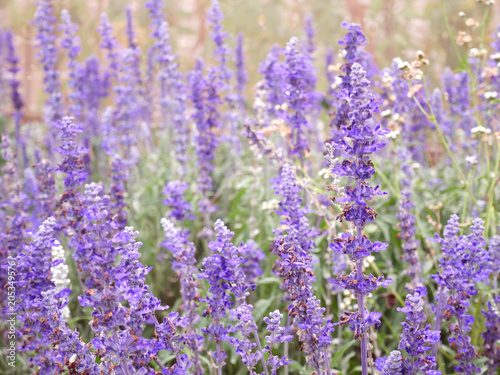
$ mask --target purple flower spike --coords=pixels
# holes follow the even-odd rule
[[[349,256],[356,269],[348,276],[338,275],[335,281],[341,287],[353,291],[358,301],[358,312],[352,312],[346,311],[338,324],[347,324],[354,332],[355,338],[359,338],[361,342],[361,355],[362,375],[368,374],[366,334],[370,326],[379,327],[381,314],[377,312],[369,312],[364,309],[364,297],[376,290],[379,286],[386,287],[392,279],[385,279],[381,276],[377,278],[372,275],[367,276],[363,274],[363,260],[373,252],[378,252],[385,249],[388,245],[379,241],[371,242],[362,232],[366,224],[374,221],[377,213],[366,204],[376,195],[385,194],[376,187],[370,186],[367,181],[376,173],[369,155],[385,146],[385,142],[381,141],[380,137],[388,133],[388,130],[374,124],[371,119],[374,111],[379,111],[373,96],[369,91],[370,83],[366,76],[366,72],[359,63],[353,63],[351,69],[350,91],[344,90],[343,94],[351,109],[348,114],[349,124],[341,126],[340,130],[332,130],[332,144],[328,145],[333,162],[331,172],[338,177],[346,176],[353,182],[352,186],[347,186],[334,201],[342,206],[342,212],[338,219],[350,222],[356,228],[356,235],[352,232],[341,234],[330,246],[332,250],[341,252]],[[345,42],[349,47],[352,37],[356,40],[355,44],[363,40],[361,32],[357,26],[351,29],[354,34],[346,38]],[[334,158],[335,153],[343,157],[342,161]],[[348,54],[353,52],[348,48]]]
[[[208,80],[204,80],[203,73],[204,62],[198,60],[195,68],[189,77],[191,92],[190,98],[194,109],[192,116],[198,130],[198,134],[195,140],[195,147],[198,160],[199,172],[198,184],[203,197],[199,203],[199,212],[204,215],[204,227],[208,229],[208,214],[216,211],[217,207],[212,204],[209,198],[209,194],[213,188],[213,182],[211,177],[211,173],[214,169],[213,162],[215,155],[215,150],[218,145],[218,141],[214,133],[214,129],[219,125],[218,121],[217,108],[220,103],[216,88],[217,82],[215,75],[216,71],[211,68]]]
[[[237,99],[240,111],[242,111],[242,118],[245,113],[245,102],[246,98],[245,93],[246,87],[248,80],[248,73],[245,66],[245,57],[243,45],[243,33],[239,33],[236,40],[237,45],[235,50],[236,76],[236,89]]]
[[[401,258],[406,262],[409,263],[409,267],[405,270],[405,274],[408,275],[411,281],[406,285],[410,292],[423,282],[421,275],[422,265],[419,258],[418,251],[419,242],[414,238],[416,233],[415,223],[416,219],[411,210],[415,207],[412,201],[411,180],[413,173],[410,165],[404,164],[402,169],[406,177],[401,182],[402,187],[399,210],[396,218],[400,220],[398,226],[401,231],[398,236],[402,241],[402,248],[404,253]],[[408,160],[409,156],[406,151],[399,153],[403,160]]]
[[[328,349],[331,344],[331,338],[330,333],[334,331],[332,323],[323,317],[325,309],[320,307],[319,302],[314,295],[311,283],[316,280],[312,268],[312,258],[300,246],[293,234],[280,239],[276,253],[280,256],[275,267],[277,275],[283,278],[282,288],[286,293],[286,299],[290,301],[289,316],[293,319],[293,323],[297,330],[297,336],[302,345],[302,349],[306,356],[307,363],[319,374],[330,374],[329,355]]]
[[[56,17],[54,15],[54,10],[50,0],[39,0],[37,3],[37,9],[32,23],[37,29],[37,47],[39,50],[37,56],[44,67],[45,76],[44,77],[44,91],[49,94],[49,98],[44,107],[44,121],[48,124],[61,118],[63,112],[62,99],[60,88],[60,84],[59,73],[56,67],[57,61],[57,54],[55,30]]]
[[[199,357],[203,349],[203,339],[195,325],[200,321],[200,316],[197,311],[200,286],[194,275],[198,272],[195,255],[196,251],[193,243],[188,241],[188,232],[180,230],[170,221],[166,219],[162,219],[161,223],[165,234],[165,239],[161,245],[165,247],[171,254],[172,269],[176,274],[179,279],[180,285],[180,292],[182,299],[182,313],[183,317],[187,318],[186,327],[184,336],[187,344],[194,354],[190,360],[199,375],[203,372]]]
[[[289,163],[282,166],[279,177],[271,181],[275,184],[271,187],[275,190],[275,194],[282,195],[282,200],[279,204],[279,210],[275,212],[282,216],[281,226],[286,229],[276,229],[273,233],[277,239],[282,238],[285,232],[289,235],[293,234],[303,250],[309,253],[316,246],[313,239],[318,234],[316,230],[310,227],[307,215],[310,211],[306,208],[301,208],[301,204],[303,199],[300,195],[301,189],[297,184],[295,173]]]
[[[245,300],[253,286],[246,284],[245,280],[245,276],[241,267],[242,260],[240,248],[233,245],[231,241],[234,234],[224,224],[220,219],[215,222],[216,240],[209,243],[209,247],[212,251],[212,255],[204,259],[202,270],[198,277],[207,280],[210,286],[208,290],[210,294],[200,300],[208,305],[202,316],[210,316],[212,323],[206,328],[201,330],[216,342],[217,352],[212,355],[217,364],[219,374],[222,374],[222,368],[225,364],[225,360],[227,355],[220,347],[220,342],[230,340],[229,331],[230,327],[227,327],[220,321],[227,316],[227,312],[236,304],[246,304]]]
[[[406,351],[409,357],[404,359],[399,351],[393,351],[388,358],[381,358],[377,359],[377,369],[381,370],[383,375],[396,374],[415,375],[419,374],[436,375],[441,374],[441,372],[433,369],[436,365],[435,356],[425,356],[425,352],[431,349],[433,344],[439,341],[440,335],[439,331],[430,330],[431,324],[425,325],[426,317],[424,311],[424,302],[423,298],[427,295],[427,291],[425,287],[416,287],[413,293],[407,295],[404,308],[398,308],[398,311],[406,313],[406,320],[402,323],[403,331],[398,349]]]
[[[77,61],[77,58],[81,50],[81,42],[78,36],[78,28],[77,24],[73,23],[70,14],[66,9],[61,12],[61,19],[62,23],[59,27],[64,34],[64,36],[61,40],[61,47],[67,50],[67,54],[69,59],[68,65],[69,75],[69,86],[71,90],[69,97],[71,104],[68,111],[79,121],[81,120],[83,103],[83,82],[82,71],[80,65]]]
[[[342,27],[347,29],[348,33],[338,43],[345,48],[345,63],[341,68],[343,74],[341,77],[342,81],[338,87],[338,94],[337,98],[340,102],[337,106],[338,108],[334,118],[331,123],[331,126],[335,129],[340,128],[350,122],[348,115],[349,111],[349,104],[342,101],[342,91],[345,90],[350,94],[351,86],[351,70],[354,63],[360,63],[359,54],[361,47],[368,44],[366,37],[363,33],[359,24],[343,22]]]
[[[18,293],[18,299],[16,305],[17,318],[21,323],[18,334],[22,340],[18,350],[37,353],[29,359],[31,365],[38,369],[38,373],[58,373],[66,369],[71,373],[85,373],[91,375],[99,375],[99,368],[95,361],[95,356],[89,352],[89,348],[81,340],[77,332],[70,329],[64,317],[64,313],[71,290],[64,288],[58,291],[52,279],[52,273],[61,263],[62,259],[52,259],[53,248],[59,244],[54,237],[56,220],[52,216],[42,223],[34,235],[32,242],[24,247],[15,258],[9,257],[9,261],[15,262],[18,275],[16,286],[22,293]]]
[[[307,38],[306,41],[306,52],[310,55],[314,54],[315,48],[314,38],[315,36],[315,32],[313,24],[313,17],[311,13],[308,13],[305,20],[304,30]]]
[[[15,152],[18,160],[18,164],[20,167],[22,159],[24,165],[28,165],[28,160],[26,150],[26,144],[25,140],[21,138],[21,121],[23,116],[22,111],[24,104],[23,100],[19,91],[20,86],[20,82],[16,75],[20,70],[19,65],[19,59],[16,53],[14,43],[14,37],[11,31],[7,30],[4,34],[4,37],[6,45],[6,60],[8,68],[7,69],[11,76],[9,83],[11,90],[11,96],[12,106],[14,110],[12,116],[15,122]]]
[[[185,219],[194,220],[195,218],[191,211],[191,205],[184,199],[183,195],[185,191],[189,188],[189,184],[178,181],[169,181],[164,188],[163,193],[168,196],[162,203],[169,206],[172,210],[169,216],[174,217],[177,221],[181,221]]]
[[[441,271],[431,277],[439,286],[438,295],[442,293],[449,293],[449,297],[446,302],[446,307],[439,302],[435,310],[436,318],[436,328],[438,328],[442,317],[451,322],[449,326],[449,331],[452,336],[448,338],[451,348],[460,353],[456,357],[458,364],[454,370],[460,373],[471,374],[480,372],[480,368],[472,361],[478,357],[478,353],[472,344],[469,334],[475,318],[467,313],[471,298],[478,293],[474,284],[488,278],[491,272],[489,255],[485,250],[486,244],[482,234],[484,229],[482,220],[478,218],[474,219],[470,235],[459,236],[459,219],[458,215],[452,215],[444,229],[444,237],[440,238],[437,234],[433,241],[440,243],[443,257],[439,260]],[[433,355],[437,348],[437,343],[433,349]]]
[[[312,110],[314,101],[314,87],[316,82],[315,71],[309,56],[303,53],[299,48],[297,38],[293,37],[288,43],[284,51],[285,59],[285,100],[288,105],[288,109],[283,115],[287,125],[291,128],[291,136],[289,148],[291,154],[298,155],[301,160],[309,154],[309,147],[306,138],[306,131],[310,128],[310,124],[306,116]]]

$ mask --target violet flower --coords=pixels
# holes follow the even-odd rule
[[[276,239],[282,238],[285,232],[289,235],[293,234],[303,250],[310,253],[315,246],[314,239],[318,233],[315,229],[310,227],[307,215],[310,211],[306,208],[301,208],[303,198],[300,196],[301,190],[297,183],[295,174],[292,168],[289,164],[284,164],[281,169],[279,177],[272,180],[273,184],[272,187],[275,191],[275,195],[282,195],[282,200],[279,204],[279,210],[276,211],[276,214],[283,216],[280,225],[286,229],[277,229],[273,231]]]
[[[156,60],[159,64],[158,80],[160,87],[160,102],[163,118],[171,118],[171,123],[168,127],[168,131],[172,136],[176,145],[175,151],[176,159],[178,163],[178,173],[180,178],[184,178],[187,170],[187,164],[189,160],[188,152],[189,142],[189,129],[187,121],[187,88],[183,79],[183,75],[179,70],[179,66],[177,62],[177,56],[173,54],[170,39],[169,31],[167,22],[162,22],[158,29],[153,35],[156,35],[158,39],[155,45]]]
[[[236,86],[235,86],[238,104],[242,119],[245,115],[245,104],[246,98],[245,94],[246,86],[248,82],[248,73],[245,66],[245,57],[243,45],[244,38],[243,37],[243,33],[240,32],[236,39],[235,59],[236,69]]]
[[[264,77],[264,81],[263,88],[265,96],[265,104],[267,109],[267,113],[269,118],[269,122],[278,118],[284,113],[282,106],[285,102],[285,68],[284,63],[280,60],[282,49],[278,46],[274,45],[271,49],[265,59],[260,65],[259,73],[261,73]]]
[[[69,81],[68,85],[71,90],[69,97],[70,102],[69,111],[78,121],[81,121],[82,115],[83,98],[82,87],[83,83],[82,81],[80,65],[77,60],[77,58],[81,50],[81,42],[78,36],[78,25],[72,22],[71,16],[65,8],[61,13],[61,19],[62,23],[59,27],[64,34],[64,36],[61,40],[61,47],[67,50],[69,61],[67,66],[69,71]]]
[[[28,159],[26,151],[26,142],[21,136],[21,121],[23,116],[22,111],[24,104],[23,100],[19,91],[20,83],[19,79],[17,78],[17,74],[20,70],[19,65],[19,59],[16,53],[14,43],[14,37],[11,31],[7,30],[4,34],[4,37],[6,45],[6,60],[8,68],[7,71],[11,74],[9,82],[11,93],[11,98],[13,110],[12,117],[14,118],[15,126],[15,153],[18,160],[18,167],[21,167],[21,159],[25,167],[28,163]]]
[[[91,341],[101,358],[100,371],[108,371],[112,368],[121,373],[134,373],[148,364],[150,360],[156,358],[157,350],[168,350],[175,354],[179,354],[179,346],[171,347],[167,330],[172,322],[167,320],[162,323],[157,322],[155,311],[163,310],[159,300],[154,297],[145,283],[145,277],[151,271],[151,267],[145,267],[139,260],[142,255],[138,252],[143,243],[135,241],[138,234],[130,226],[120,230],[119,224],[110,218],[110,197],[102,194],[104,186],[93,183],[86,186],[86,191],[81,203],[83,212],[85,228],[80,234],[79,247],[73,255],[77,266],[81,271],[82,281],[86,288],[78,298],[81,305],[93,307],[92,319],[90,326],[97,336]],[[141,337],[145,323],[154,324],[159,335],[152,340]],[[175,366],[184,367],[185,363],[181,360]]]
[[[195,139],[195,147],[198,160],[199,176],[198,181],[199,187],[202,197],[199,203],[199,212],[203,215],[205,228],[208,230],[209,220],[209,214],[216,211],[217,207],[212,204],[209,197],[209,193],[213,190],[213,183],[211,175],[214,168],[213,161],[215,154],[215,150],[218,145],[218,141],[214,133],[214,129],[219,126],[217,108],[220,103],[220,99],[215,86],[218,82],[215,76],[218,73],[212,68],[209,73],[209,77],[206,81],[203,76],[203,62],[198,60],[195,68],[191,73],[189,77],[189,82],[191,90],[190,99],[194,108],[192,118],[195,123],[198,133]]]
[[[493,301],[487,301],[487,310],[481,310],[485,318],[485,324],[486,330],[482,334],[483,340],[484,338],[482,355],[487,357],[486,364],[488,368],[487,374],[492,375],[497,374],[497,371],[500,366],[500,349],[497,344],[500,339],[500,327],[498,313],[500,302],[500,297],[496,296]]]
[[[194,366],[197,374],[202,374],[203,370],[200,360],[200,355],[203,350],[203,338],[199,333],[196,325],[200,320],[200,316],[197,312],[200,286],[194,275],[198,273],[195,255],[196,249],[193,243],[188,241],[188,232],[180,230],[172,222],[167,219],[163,218],[161,222],[165,235],[165,239],[161,245],[171,253],[172,271],[176,273],[180,284],[180,292],[182,300],[182,316],[187,319],[185,326],[184,336],[188,347],[192,350],[193,355],[190,359]]]
[[[470,136],[471,130],[475,125],[473,110],[470,101],[470,94],[469,77],[467,72],[463,72],[453,73],[450,68],[446,68],[442,77],[443,81],[443,87],[448,101],[450,105],[450,115],[456,117],[458,127],[462,129],[465,132],[466,136]]]
[[[331,126],[335,129],[339,129],[343,126],[348,125],[350,121],[348,114],[350,110],[349,104],[343,101],[342,100],[342,91],[347,90],[349,95],[351,88],[351,71],[353,63],[359,63],[358,50],[363,46],[368,44],[366,37],[363,33],[360,25],[353,23],[350,24],[343,21],[342,27],[347,29],[348,33],[339,41],[339,45],[344,46],[345,52],[345,64],[340,68],[343,74],[339,77],[343,80],[338,87],[338,100],[342,102],[338,107],[334,118],[331,123]]]
[[[315,44],[314,42],[315,32],[313,24],[313,17],[311,13],[306,14],[304,29],[306,36],[306,42],[305,51],[310,55],[312,55],[315,51]]]
[[[224,224],[220,219],[215,222],[216,240],[209,243],[209,247],[212,251],[212,255],[203,261],[203,267],[198,277],[207,280],[210,286],[208,290],[209,295],[200,300],[208,305],[202,316],[210,316],[212,322],[208,327],[201,330],[215,341],[217,351],[212,355],[216,363],[219,375],[222,374],[222,368],[228,355],[221,350],[220,343],[224,341],[230,341],[238,347],[240,343],[229,336],[231,326],[225,326],[221,320],[227,316],[227,312],[231,310],[234,305],[247,306],[251,310],[245,301],[250,292],[255,286],[246,284],[244,272],[241,267],[242,260],[240,248],[233,245],[231,240],[234,235]],[[240,354],[245,355],[248,348],[246,339],[240,350]],[[246,328],[246,323],[244,329],[252,330],[253,324]],[[244,357],[245,361],[251,362],[250,357]],[[253,356],[252,361],[257,358]]]
[[[436,360],[434,356],[426,356],[425,352],[431,349],[433,344],[439,341],[440,335],[439,331],[430,330],[431,324],[425,325],[426,317],[424,311],[424,302],[423,297],[427,296],[427,291],[425,287],[416,287],[412,293],[407,295],[404,308],[398,308],[398,311],[406,313],[406,320],[402,323],[403,331],[398,349],[407,352],[409,358],[403,358],[400,352],[393,351],[387,359],[383,358],[377,359],[377,367],[380,367],[385,361],[383,375],[392,374],[396,364],[399,364],[400,374],[411,375],[423,374],[432,375],[438,375],[442,372],[433,369],[436,365]]]
[[[334,329],[332,323],[323,317],[326,308],[321,308],[312,288],[312,283],[316,280],[312,268],[312,258],[300,245],[293,233],[278,241],[277,253],[280,257],[277,261],[275,268],[277,275],[283,278],[281,288],[286,292],[286,298],[290,303],[288,313],[293,320],[293,324],[297,329],[297,337],[302,344],[301,348],[306,356],[306,361],[318,375],[331,375],[329,349],[332,340],[330,334]]]
[[[308,143],[305,136],[310,124],[306,116],[312,109],[314,100],[314,87],[315,83],[314,70],[310,60],[299,48],[297,38],[293,37],[288,43],[284,51],[285,59],[285,101],[288,107],[284,114],[284,119],[287,126],[291,128],[289,151],[292,155],[298,155],[301,160],[308,156],[309,150]]]
[[[221,124],[227,131],[225,137],[231,146],[232,150],[238,153],[241,147],[239,142],[237,103],[238,98],[231,81],[233,77],[233,73],[228,64],[231,56],[231,52],[226,42],[229,36],[223,29],[222,21],[224,17],[218,0],[212,0],[210,8],[207,17],[211,31],[210,35],[216,47],[213,53],[214,59],[218,62],[218,66],[213,68],[214,72],[212,78],[208,78],[208,82],[211,82],[221,100],[220,105],[224,102],[229,109],[223,113]],[[209,77],[211,76],[209,68]]]
[[[403,164],[402,169],[405,176],[401,181],[402,186],[399,211],[396,217],[399,220],[398,227],[401,230],[398,236],[402,241],[402,248],[404,253],[401,258],[410,265],[405,270],[405,274],[410,277],[410,281],[407,285],[408,290],[411,292],[419,285],[423,282],[421,275],[422,265],[419,258],[418,250],[419,242],[415,239],[416,229],[415,225],[416,219],[411,210],[415,207],[412,200],[411,180],[413,173],[409,164]],[[404,160],[408,160],[409,157],[404,150],[399,154]]]
[[[80,339],[77,332],[71,331],[64,317],[64,312],[71,290],[63,288],[58,292],[50,275],[64,260],[52,258],[53,247],[57,246],[57,242],[54,238],[56,220],[52,216],[42,223],[33,238],[32,242],[24,247],[19,253],[16,258],[10,257],[8,261],[15,261],[18,275],[16,287],[24,293],[18,294],[16,306],[17,318],[21,324],[18,334],[22,341],[18,350],[36,353],[30,359],[30,364],[38,367],[40,373],[58,373],[65,367],[72,373],[78,373],[99,374],[94,355],[89,352],[88,348]]]
[[[473,283],[487,279],[490,273],[488,253],[484,250],[485,242],[482,234],[484,229],[482,220],[478,218],[474,219],[470,235],[457,237],[460,231],[458,215],[452,215],[449,220],[444,230],[444,237],[442,238],[437,235],[434,241],[440,243],[443,257],[439,260],[441,271],[431,277],[439,286],[438,294],[444,290],[449,292],[449,297],[446,306],[442,307],[442,300],[438,301],[438,305],[435,310],[436,318],[436,325],[438,330],[442,314],[447,321],[453,320],[449,326],[449,332],[452,336],[448,338],[451,348],[460,353],[456,357],[458,364],[455,368],[456,372],[468,374],[480,373],[480,368],[472,361],[479,356],[472,343],[469,333],[475,320],[473,316],[467,314],[470,298],[478,293]],[[438,346],[434,345],[433,354]]]
[[[356,269],[348,276],[339,275],[336,281],[339,286],[354,292],[358,301],[358,312],[345,312],[341,319],[340,324],[348,324],[353,332],[355,339],[359,338],[361,343],[361,358],[362,374],[367,375],[367,333],[370,326],[379,327],[381,314],[377,312],[368,312],[365,308],[365,297],[381,286],[386,288],[392,279],[385,279],[381,276],[377,278],[372,275],[367,276],[363,274],[363,260],[373,252],[378,252],[386,248],[387,244],[377,241],[371,242],[362,232],[366,224],[375,221],[376,212],[365,203],[377,195],[385,194],[376,187],[371,187],[367,182],[376,172],[369,158],[370,154],[384,147],[386,143],[378,139],[389,132],[378,125],[374,125],[370,120],[378,108],[373,96],[369,91],[370,83],[366,78],[364,69],[358,64],[354,63],[351,68],[351,90],[348,97],[347,90],[343,90],[343,97],[348,101],[350,109],[349,114],[350,123],[332,131],[332,146],[341,152],[344,160],[337,162],[331,171],[334,175],[347,177],[354,182],[352,186],[347,186],[345,190],[345,196],[335,199],[344,207],[339,219],[350,222],[356,229],[356,235],[349,233],[342,234],[329,246],[334,250],[339,251],[349,256]],[[348,54],[352,53],[353,48],[349,47]],[[358,28],[354,28],[357,34],[361,33]]]
[[[271,370],[271,375],[276,375],[279,368],[293,363],[284,356],[280,358],[272,353],[273,345],[291,341],[293,339],[293,335],[287,334],[285,328],[280,325],[283,316],[278,309],[268,315],[270,316],[263,319],[267,326],[267,331],[271,333],[266,338],[266,344],[263,350],[265,353],[269,353],[267,364]]]
[[[56,19],[51,1],[47,0],[39,0],[37,3],[37,9],[32,23],[37,29],[36,46],[39,50],[37,55],[44,69],[44,91],[50,96],[45,104],[44,109],[44,122],[49,124],[61,118],[63,112],[62,97],[60,89],[60,84],[59,73],[56,66],[57,62],[57,54],[55,28]],[[50,146],[52,140],[50,139],[51,135],[49,135],[48,144]],[[53,151],[49,147],[49,152]]]
[[[191,204],[184,199],[183,195],[185,191],[189,188],[189,184],[178,181],[169,181],[165,186],[163,192],[168,197],[163,200],[163,204],[168,205],[171,209],[169,216],[175,218],[178,222],[187,219],[194,220],[195,218],[191,211]]]

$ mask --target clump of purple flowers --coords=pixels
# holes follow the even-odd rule
[[[440,243],[443,256],[439,261],[441,270],[438,274],[430,276],[440,287],[439,291],[440,297],[435,313],[438,327],[442,317],[451,322],[448,328],[451,336],[448,340],[452,349],[456,350],[458,365],[454,367],[457,372],[468,374],[480,373],[480,368],[472,361],[479,356],[471,341],[470,333],[475,318],[467,313],[471,298],[478,293],[474,282],[485,280],[490,274],[488,255],[484,248],[486,244],[482,234],[484,230],[482,219],[474,219],[470,235],[459,236],[459,219],[457,215],[452,215],[445,228],[443,238],[436,236],[435,242]],[[441,294],[446,291],[449,295],[444,307]]]
[[[384,375],[400,374],[411,375],[423,374],[432,375],[438,375],[442,372],[432,369],[436,366],[435,356],[425,356],[425,352],[431,349],[433,345],[439,340],[440,335],[439,331],[430,330],[431,324],[425,325],[426,317],[424,310],[425,302],[423,298],[427,295],[427,291],[425,287],[416,287],[413,293],[407,295],[404,308],[398,308],[398,311],[406,313],[406,320],[402,323],[403,331],[398,349],[407,352],[409,358],[404,358],[399,351],[393,351],[388,358],[379,358],[376,362],[377,368]]]

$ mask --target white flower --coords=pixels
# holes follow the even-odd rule
[[[482,126],[478,126],[471,129],[472,134],[481,133],[486,134],[490,134],[491,132],[491,130]]]
[[[66,264],[65,257],[65,253],[63,248],[60,243],[56,241],[56,246],[52,247],[52,261],[62,260],[62,262],[50,268],[51,277],[51,281],[55,284],[55,289],[57,293],[64,289],[69,287],[70,281],[68,277],[69,271],[68,265]],[[67,305],[62,310],[62,314],[65,319],[69,319],[70,315],[70,311]]]
[[[499,94],[495,91],[489,91],[484,93],[484,98],[487,100],[496,99],[498,95]]]
[[[410,64],[406,61],[400,61],[402,62],[398,63],[398,67],[400,70],[404,70],[410,68]]]
[[[388,109],[386,110],[385,110],[381,112],[381,116],[385,118],[390,117],[392,112],[390,111],[392,110]]]
[[[472,155],[470,156],[466,156],[466,163],[473,165],[477,164],[477,157],[476,155]]]
[[[498,61],[500,61],[500,52],[497,52],[497,53],[490,55],[490,59]]]
[[[386,137],[391,139],[395,139],[399,136],[400,132],[400,131],[401,130],[397,129],[393,131],[390,131],[386,136]]]

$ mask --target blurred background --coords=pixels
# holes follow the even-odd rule
[[[316,65],[319,70],[324,70],[324,56],[327,46],[338,47],[337,41],[346,33],[340,26],[343,20],[362,24],[370,43],[368,47],[379,67],[388,66],[393,58],[398,56],[405,60],[413,60],[418,49],[424,51],[431,62],[431,72],[441,72],[444,65],[458,68],[443,18],[443,9],[447,12],[454,36],[466,28],[464,20],[457,15],[461,12],[481,23],[484,7],[472,0],[251,0],[219,0],[225,16],[224,27],[231,36],[236,36],[240,31],[244,32],[248,67],[251,85],[258,81],[258,64],[262,61],[273,44],[285,45],[292,36],[303,37],[304,19],[309,12],[313,15],[317,46]],[[100,41],[96,30],[101,12],[107,12],[115,30],[115,34],[120,41],[125,41],[125,5],[132,7],[139,46],[145,51],[152,43],[149,26],[150,21],[145,6],[146,0],[53,0],[57,16],[62,9],[68,9],[74,21],[79,24],[83,48],[81,60],[95,53],[100,53],[98,46]],[[33,47],[35,32],[30,23],[36,8],[36,0],[0,0],[0,26],[13,29],[21,62],[22,94],[26,102],[25,120],[29,121],[41,119],[41,111],[43,100],[42,85],[42,69],[36,65],[36,51]],[[205,21],[210,0],[165,0],[167,8],[167,19],[170,24],[173,44],[183,69],[187,70],[193,66],[195,58],[200,55],[209,61],[212,46]],[[494,31],[500,23],[500,3],[490,8],[487,30]],[[66,64],[64,52],[61,52],[58,64],[64,80],[64,73]]]

